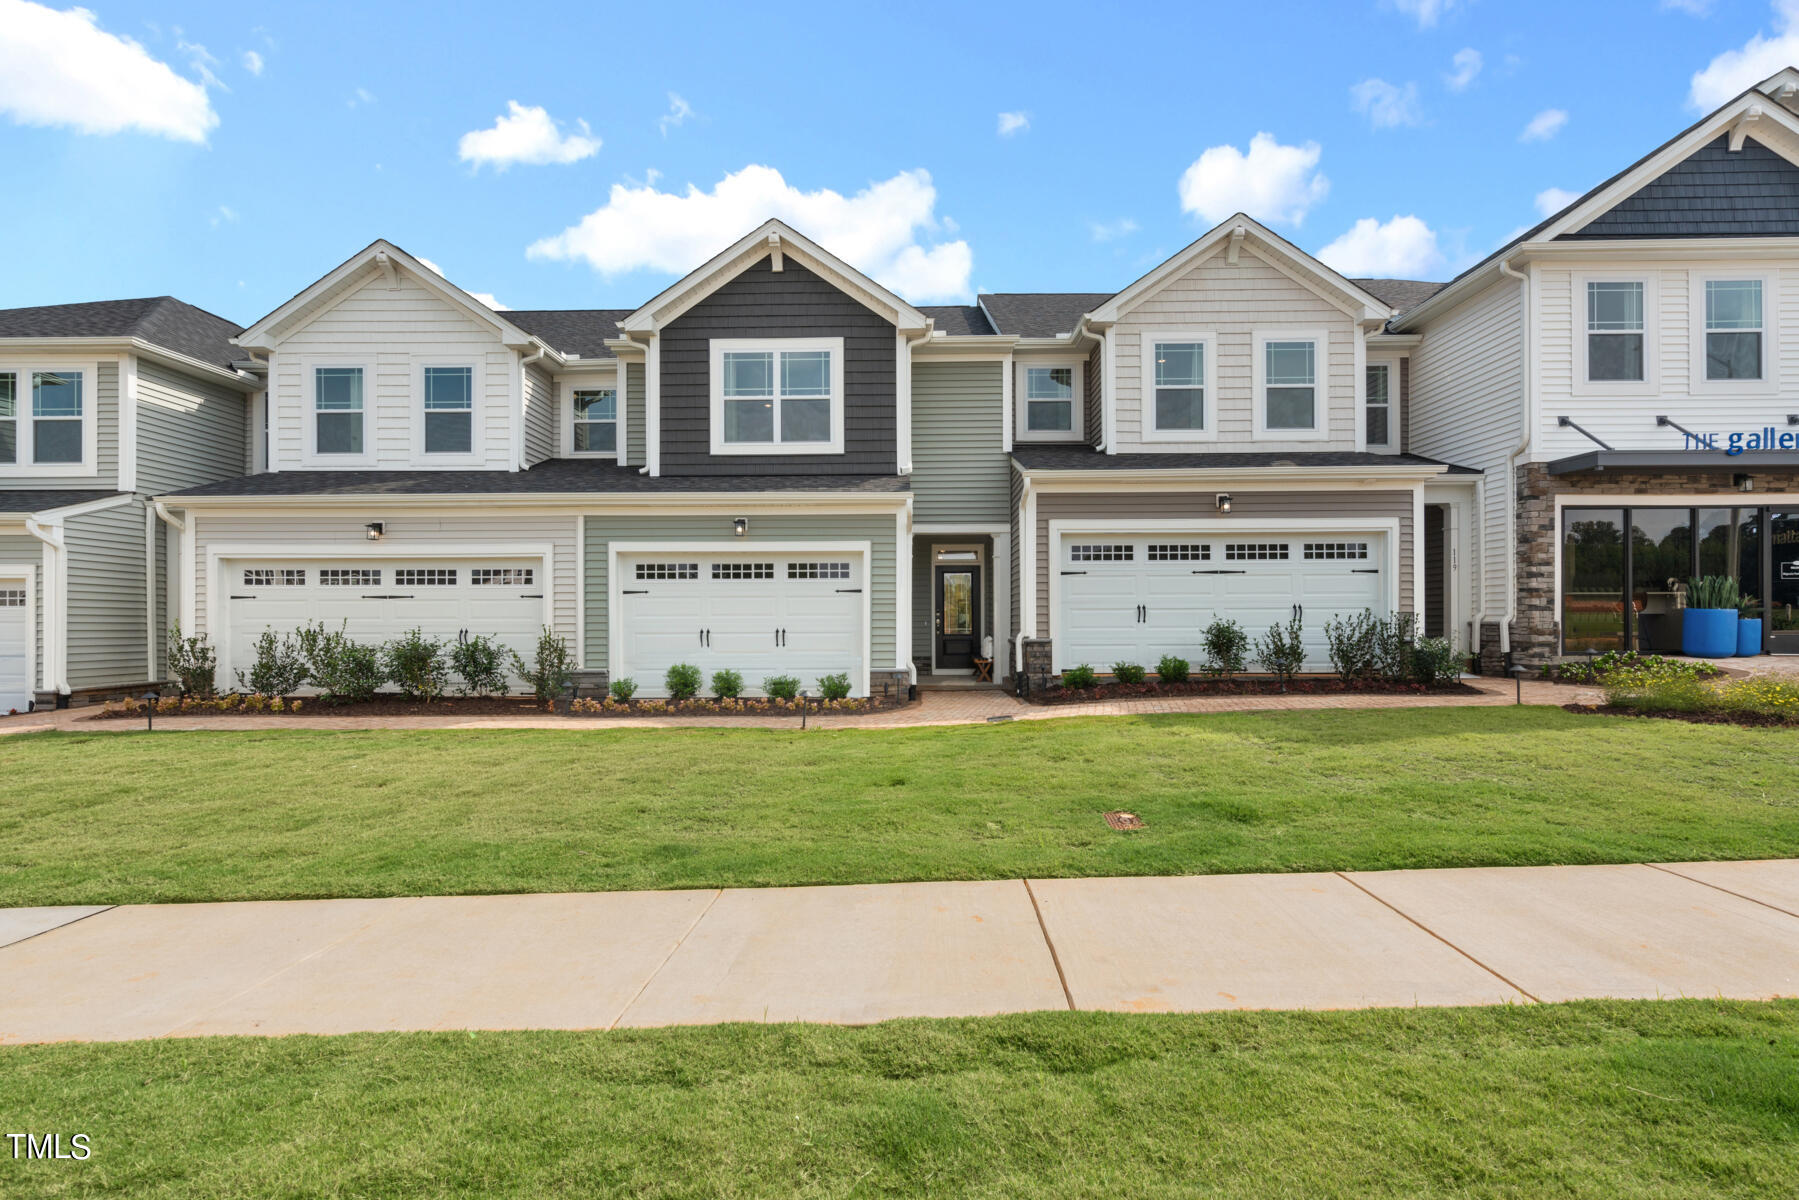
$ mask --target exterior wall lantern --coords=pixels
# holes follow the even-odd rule
[[[369,523],[365,527],[365,536],[368,541],[381,541],[385,534],[385,523],[378,521]]]
[[[732,526],[734,536],[740,538],[747,536],[748,528],[748,519],[744,517],[738,517],[733,519]]]
[[[1232,496],[1228,493],[1217,493],[1215,497],[1216,508],[1219,513],[1226,515],[1230,514],[1232,507]]]

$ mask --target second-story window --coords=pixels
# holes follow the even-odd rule
[[[1309,431],[1317,429],[1317,344],[1314,340],[1270,340],[1264,343],[1263,415],[1264,429],[1277,432]]]
[[[16,464],[18,453],[17,383],[17,372],[0,372],[0,465]]]
[[[1395,367],[1390,363],[1371,363],[1366,367],[1365,387],[1366,421],[1366,442],[1368,446],[1386,448],[1392,445],[1392,399],[1395,391],[1394,378]]]
[[[612,454],[617,452],[617,394],[615,389],[576,390],[573,394],[573,452],[579,454]]]
[[[316,453],[320,455],[361,455],[364,451],[364,418],[363,369],[359,367],[316,367],[314,376]]]
[[[1763,377],[1763,300],[1761,279],[1745,280],[1705,280],[1705,378],[1712,381],[1759,380]]]
[[[1587,284],[1587,379],[1592,382],[1639,382],[1645,380],[1644,285],[1641,281],[1592,281]]]
[[[1153,429],[1158,432],[1201,431],[1205,429],[1207,346],[1203,341],[1158,341],[1153,344]]]
[[[79,372],[32,372],[32,409],[33,461],[38,464],[80,464],[83,459],[83,375]]]
[[[713,401],[712,452],[726,454],[788,453],[841,453],[844,445],[842,339],[791,339],[766,342],[716,340],[712,341]]]
[[[423,369],[424,403],[424,452],[428,454],[469,454],[473,445],[473,369],[469,367],[428,366]]]
[[[1073,430],[1075,396],[1074,371],[1072,367],[1033,366],[1026,369],[1026,429],[1038,433],[1069,432]]]

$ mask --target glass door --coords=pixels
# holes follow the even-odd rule
[[[1799,509],[1777,509],[1769,512],[1767,531],[1770,547],[1770,564],[1768,626],[1769,651],[1776,654],[1799,654]]]
[[[1564,508],[1561,564],[1562,594],[1563,654],[1624,649],[1626,629],[1624,611],[1625,573],[1624,509],[1610,509]]]
[[[1691,508],[1643,508],[1631,508],[1630,615],[1635,624],[1631,647],[1644,653],[1679,654],[1682,637],[1681,599],[1692,570],[1693,540],[1693,514]]]

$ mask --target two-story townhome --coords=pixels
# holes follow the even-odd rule
[[[1404,312],[1390,329],[1412,341],[1411,447],[1480,469],[1470,560],[1468,638],[1489,668],[1599,650],[1679,651],[1686,579],[1698,575],[1729,575],[1758,602],[1768,651],[1799,653],[1799,226],[1799,72],[1788,68],[1721,107]]]
[[[164,531],[146,497],[243,472],[251,465],[250,398],[262,384],[231,366],[242,354],[229,342],[239,326],[167,296],[0,311],[0,715],[89,693],[115,693],[163,678],[169,569]]]

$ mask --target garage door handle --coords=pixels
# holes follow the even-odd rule
[[[543,594],[522,594],[520,598],[543,598]]]
[[[1380,574],[1379,569],[1375,568],[1362,569],[1361,567],[1356,569],[1351,569],[1351,573],[1357,573]]]
[[[624,589],[622,595],[643,594],[648,594],[648,589]]]
[[[386,599],[405,599],[416,598],[411,594],[362,594],[361,598]]]
[[[858,588],[845,588],[843,589],[836,589],[836,592],[840,594],[861,594],[864,589]]]
[[[1081,575],[1086,575],[1088,572],[1084,570],[1064,570],[1060,573],[1064,576]]]
[[[1190,572],[1196,575],[1201,574],[1215,575],[1232,574],[1245,574],[1247,571],[1240,569],[1197,569]]]
[[[233,600],[240,599],[245,599],[256,598],[256,596],[252,594],[232,594],[228,597]]]

